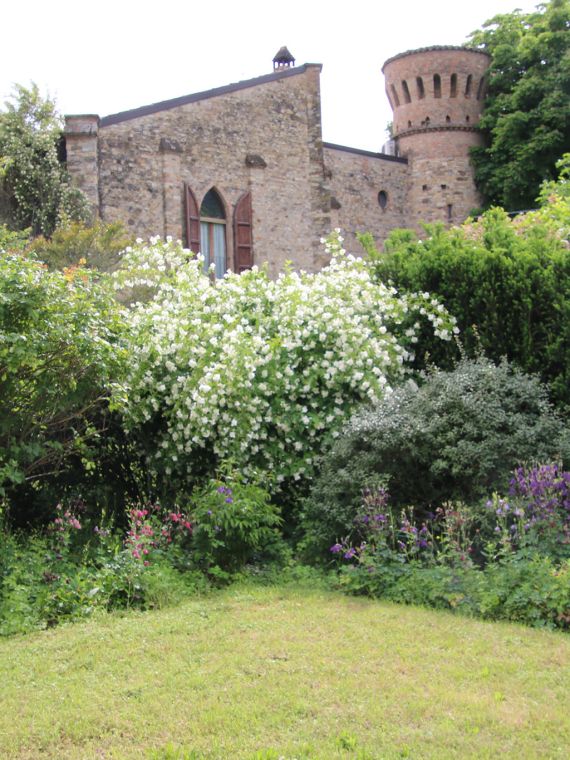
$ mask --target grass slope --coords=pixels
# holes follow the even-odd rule
[[[570,637],[506,624],[488,624],[437,612],[292,588],[238,587],[164,611],[113,617],[0,642],[0,758],[18,758],[150,758],[190,760],[220,758],[269,760],[301,758],[498,758],[567,758],[570,745]]]

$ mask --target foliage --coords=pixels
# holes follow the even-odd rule
[[[462,360],[452,372],[434,371],[419,388],[409,383],[369,409],[357,413],[322,459],[319,473],[305,507],[304,521],[312,551],[329,546],[338,538],[350,532],[360,506],[362,490],[387,484],[396,508],[413,505],[427,512],[450,500],[473,503],[492,491],[506,489],[510,471],[522,463],[561,457],[570,462],[570,443],[567,430],[548,403],[545,390],[535,378],[529,377],[504,362],[497,366],[487,360]]]
[[[193,494],[192,517],[195,523],[192,544],[194,560],[199,566],[207,570],[219,568],[223,571],[235,571],[244,567],[247,562],[268,554],[278,539],[277,527],[282,523],[276,508],[271,502],[269,494],[258,478],[247,483],[239,472],[230,469],[221,477],[213,479]]]
[[[37,85],[32,84],[30,89],[16,85],[12,103],[7,101],[5,111],[0,113],[0,197],[3,220],[15,229],[30,228],[34,235],[41,234],[49,236],[64,219],[88,220],[89,216],[86,198],[79,190],[71,186],[65,167],[58,157],[58,145],[63,131],[53,100],[41,98]]]
[[[89,226],[82,222],[69,222],[57,228],[49,239],[43,236],[39,236],[33,239],[27,248],[27,253],[34,258],[47,264],[50,269],[61,269],[77,266],[83,266],[101,271],[110,271],[116,268],[120,260],[120,253],[133,242],[120,222],[105,223],[98,221]]]
[[[187,538],[191,533],[191,525],[183,514],[170,512],[157,506],[130,509],[130,529],[124,534],[115,528],[112,522],[92,526],[84,504],[76,501],[65,506],[58,504],[55,516],[45,532],[19,537],[4,531],[0,535],[3,550],[0,555],[0,636],[58,625],[62,622],[87,618],[97,612],[128,608],[145,609],[154,608],[178,602],[192,590],[204,589],[207,585],[204,578],[192,572],[181,573],[177,570],[184,552],[189,550]]]
[[[462,504],[447,504],[418,524],[411,511],[403,511],[398,520],[388,508],[386,491],[366,491],[363,498],[363,511],[355,517],[352,533],[330,547],[330,551],[340,565],[340,585],[353,593],[362,593],[395,601],[453,610],[492,619],[505,619],[538,626],[570,628],[570,516],[568,492],[570,472],[560,472],[555,465],[541,465],[528,470],[519,467],[514,473],[509,500],[495,495],[488,503],[488,514],[483,520]],[[494,526],[487,532],[488,522]],[[479,552],[484,541],[483,556]]]
[[[558,404],[570,405],[570,353],[567,349],[570,338],[570,202],[566,162],[561,162],[563,176],[559,182],[546,184],[543,189],[543,206],[540,211],[512,219],[499,209],[492,209],[477,220],[449,230],[437,225],[426,226],[426,233],[420,241],[412,231],[399,231],[391,234],[385,244],[385,252],[379,253],[368,245],[379,280],[393,283],[399,290],[427,290],[440,298],[450,312],[457,318],[464,350],[470,354],[481,349],[496,362],[505,355],[526,372],[539,374],[543,381],[550,384],[552,397]],[[427,360],[449,369],[453,359],[453,347],[432,339],[424,330],[419,337],[417,356],[419,367]]]
[[[455,325],[437,301],[424,294],[397,297],[394,290],[374,282],[369,264],[345,254],[336,238],[329,242],[332,264],[317,274],[286,272],[272,282],[264,271],[256,268],[239,276],[231,273],[214,283],[203,271],[203,262],[175,243],[154,239],[148,244],[139,244],[124,254],[123,269],[116,273],[117,288],[147,288],[147,302],[134,304],[130,312],[129,361],[126,374],[116,389],[115,404],[124,416],[126,428],[145,450],[149,469],[156,474],[163,489],[188,491],[198,477],[212,477],[221,461],[232,460],[247,478],[257,469],[272,473],[271,488],[312,475],[316,456],[324,442],[335,437],[341,424],[361,400],[378,401],[404,374],[404,364],[410,355],[421,319],[425,318],[440,338],[450,338]]]
[[[18,251],[22,252],[26,247],[29,241],[30,231],[29,229],[15,231],[11,230],[4,224],[0,224],[0,253],[8,250],[13,251]]]
[[[34,494],[44,481],[49,483],[68,468],[78,464],[83,472],[96,470],[91,445],[98,445],[100,434],[111,425],[107,407],[108,388],[123,358],[118,342],[122,327],[119,308],[112,291],[85,269],[73,268],[62,272],[50,272],[42,265],[12,252],[0,256],[0,492],[9,491],[12,498],[18,487],[25,495],[18,514],[12,513],[11,518],[23,525],[32,517]]]
[[[542,180],[557,178],[555,163],[570,144],[570,0],[550,0],[527,14],[515,9],[512,13],[495,16],[471,35],[471,43],[491,54],[488,89],[484,112],[479,123],[488,145],[473,150],[472,155],[478,185],[490,204],[500,205],[510,210],[532,209]]]

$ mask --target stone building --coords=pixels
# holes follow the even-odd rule
[[[275,56],[272,73],[257,78],[103,117],[92,115],[67,116],[65,131],[68,169],[76,184],[86,193],[95,214],[105,221],[122,220],[137,236],[172,235],[215,262],[218,274],[227,268],[239,271],[267,262],[273,276],[290,260],[295,267],[314,272],[325,263],[320,238],[336,226],[344,229],[350,250],[355,250],[354,233],[369,230],[380,245],[392,228],[417,227],[421,221],[461,222],[480,202],[469,162],[469,147],[479,144],[478,122],[484,99],[488,55],[473,49],[438,46],[402,53],[384,63],[386,91],[394,113],[393,139],[389,153],[378,153],[322,142],[319,64],[298,65],[285,47]]]

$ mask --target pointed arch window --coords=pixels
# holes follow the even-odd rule
[[[216,189],[212,188],[207,192],[199,206],[190,187],[186,185],[185,189],[186,203],[186,243],[193,252],[200,252],[204,257],[204,265],[206,272],[213,263],[216,278],[221,278],[229,268],[234,268],[237,273],[250,269],[253,265],[252,204],[251,192],[246,192],[240,197],[235,207],[233,217],[233,242],[226,214],[226,208],[221,196]]]
[[[226,216],[224,206],[218,193],[212,188],[205,195],[200,208],[200,250],[204,258],[204,267],[207,272],[210,266],[214,264],[216,278],[222,278],[227,269],[226,222]]]

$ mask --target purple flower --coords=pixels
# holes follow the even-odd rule
[[[341,552],[343,548],[341,544],[337,543],[330,547],[330,551],[333,553],[337,553]]]
[[[226,503],[230,504],[233,503],[233,499],[231,497],[227,497],[225,500],[225,504]]]
[[[345,552],[344,557],[346,559],[352,559],[356,554],[356,550],[352,547]]]

